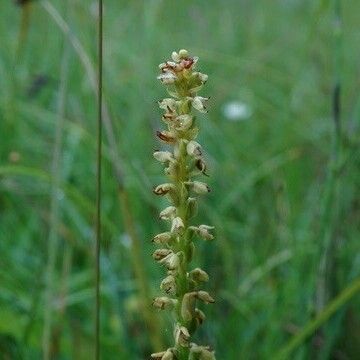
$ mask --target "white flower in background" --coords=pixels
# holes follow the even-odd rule
[[[231,121],[238,121],[245,120],[251,117],[251,116],[253,112],[250,106],[247,104],[243,102],[239,101],[231,101],[226,103],[225,103],[223,107],[223,113],[226,118]]]
[[[129,248],[130,248],[131,244],[131,239],[128,233],[122,233],[120,236],[120,241],[124,247]]]

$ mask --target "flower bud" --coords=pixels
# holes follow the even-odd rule
[[[175,217],[177,209],[173,206],[169,206],[165,208],[165,209],[160,212],[159,217],[160,219],[165,220],[171,220]]]
[[[207,282],[209,279],[209,277],[207,273],[203,270],[199,268],[195,268],[194,270],[190,271],[189,276],[191,279],[197,282]]]
[[[174,233],[179,234],[183,233],[185,228],[184,225],[183,220],[179,217],[175,217],[172,222],[171,232]]]
[[[184,347],[188,346],[189,342],[190,336],[189,332],[187,328],[178,324],[177,324],[175,328],[174,335],[176,344],[180,344],[179,345]]]
[[[178,53],[174,51],[173,53],[172,51],[171,57],[174,62],[178,62],[180,61],[180,57]]]
[[[183,59],[188,57],[188,51],[184,49],[181,49],[178,54],[180,58],[184,58]]]
[[[175,161],[171,152],[167,151],[155,151],[153,154],[154,158],[160,162],[164,163],[170,161],[168,162]]]
[[[197,110],[203,113],[206,113],[207,111],[206,107],[205,106],[206,102],[210,99],[208,98],[199,96],[195,96],[192,100],[192,106]]]
[[[176,291],[176,281],[174,276],[173,275],[169,275],[164,279],[162,281],[160,287],[164,292],[170,295],[175,295]]]
[[[197,157],[202,155],[202,149],[200,144],[195,141],[191,140],[193,141],[189,141],[186,147],[187,152],[189,156],[192,156]]]
[[[209,303],[214,303],[215,301],[209,294],[208,292],[201,290],[196,292],[196,297],[200,300],[208,304]]]
[[[169,232],[165,232],[158,234],[153,238],[152,242],[156,243],[157,244],[167,244],[172,238],[173,234]]]
[[[166,257],[173,252],[169,249],[157,249],[153,254],[152,256],[156,261],[160,261]]]
[[[176,187],[172,184],[170,183],[166,183],[164,184],[158,185],[158,186],[154,188],[153,192],[157,195],[163,195],[167,194],[167,193],[175,188]]]
[[[174,307],[177,302],[177,300],[166,297],[158,297],[154,299],[152,305],[156,308],[163,310],[166,309],[171,309]]]

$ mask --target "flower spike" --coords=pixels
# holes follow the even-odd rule
[[[205,320],[205,314],[196,307],[199,302],[210,304],[215,302],[214,298],[201,288],[209,279],[209,275],[203,270],[199,268],[191,269],[190,265],[194,252],[195,245],[192,238],[196,236],[205,240],[211,240],[215,237],[211,232],[214,228],[208,225],[197,225],[191,223],[197,212],[197,196],[210,193],[210,187],[205,183],[194,178],[198,176],[207,176],[207,168],[203,155],[203,150],[197,139],[198,133],[197,120],[192,112],[207,113],[207,107],[208,97],[198,96],[199,92],[208,79],[207,75],[195,70],[198,61],[197,57],[191,56],[187,50],[172,51],[170,60],[164,62],[159,65],[160,73],[158,79],[166,88],[170,96],[158,101],[159,108],[163,111],[162,120],[166,127],[156,132],[157,137],[172,149],[156,150],[152,156],[164,166],[164,172],[168,179],[165,183],[154,187],[153,192],[157,195],[166,195],[171,204],[160,212],[159,218],[169,222],[168,231],[155,235],[153,239],[154,244],[162,246],[153,253],[154,260],[166,268],[166,277],[161,281],[160,288],[167,296],[161,296],[154,299],[153,306],[161,310],[168,310],[173,311],[175,319],[174,330],[174,344],[171,348],[151,355],[152,359],[170,360],[168,359],[185,360],[192,359],[215,360],[215,354],[206,346],[199,346],[191,342],[194,332]]]

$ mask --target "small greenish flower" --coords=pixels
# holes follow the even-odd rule
[[[213,240],[214,238],[214,237],[210,232],[210,230],[212,230],[215,228],[213,226],[203,225],[199,225],[198,227],[192,226],[189,229],[196,234],[201,238],[205,240]]]
[[[162,280],[160,287],[164,292],[170,295],[175,295],[176,291],[176,280],[174,276],[172,275],[168,275],[167,277]]]
[[[160,219],[165,220],[170,220],[174,219],[175,216],[177,212],[177,210],[175,206],[169,206],[160,212],[159,217]]]
[[[180,346],[185,347],[189,346],[190,333],[189,332],[187,328],[178,324],[177,324],[174,331],[175,343]]]
[[[153,242],[157,244],[166,244],[172,239],[173,235],[171,232],[165,232],[163,233],[158,234],[153,238]]]
[[[173,312],[175,318],[174,331],[175,343],[173,347],[161,352],[152,354],[152,359],[171,360],[215,360],[215,354],[207,346],[199,346],[190,342],[197,327],[202,325],[205,319],[205,314],[195,306],[200,302],[210,304],[215,302],[211,295],[200,287],[209,280],[209,275],[199,267],[191,270],[190,264],[194,255],[195,246],[192,239],[195,235],[205,240],[212,240],[215,236],[210,232],[215,228],[208,225],[191,224],[197,213],[197,196],[208,194],[211,190],[206,183],[196,179],[200,176],[208,176],[206,162],[203,156],[204,151],[197,139],[199,131],[198,120],[193,112],[206,113],[209,98],[197,95],[208,79],[207,75],[200,72],[196,69],[198,58],[189,55],[187,50],[173,51],[170,60],[159,65],[160,73],[158,79],[166,88],[170,96],[158,101],[159,108],[163,111],[162,118],[164,128],[156,132],[157,137],[166,145],[167,149],[154,151],[153,157],[163,165],[167,181],[155,187],[153,191],[156,195],[165,196],[171,203],[159,213],[159,218],[170,223],[168,231],[155,235],[153,239],[153,243],[162,247],[153,253],[154,260],[165,267],[167,271],[166,277],[161,281],[160,289],[172,298],[165,296],[154,299],[153,306],[162,310],[167,309]]]
[[[172,299],[167,297],[158,297],[154,299],[152,304],[153,304],[154,307],[162,310],[167,309],[172,309],[176,305],[177,301],[176,299]]]
[[[153,155],[156,160],[163,163],[168,162],[175,161],[171,152],[167,151],[155,151]]]
[[[180,234],[183,233],[185,228],[183,220],[179,217],[175,217],[172,222],[171,232],[176,234]]]
[[[202,149],[200,144],[193,140],[189,142],[188,143],[186,147],[187,152],[189,156],[198,157],[200,157],[202,154]]]
[[[211,191],[210,190],[209,186],[205,183],[198,181],[195,181],[191,182],[187,182],[184,184],[188,185],[191,190],[198,194],[206,194]]]
[[[175,186],[173,184],[169,183],[164,183],[166,184],[157,185],[153,191],[156,195],[164,195],[168,193],[173,190],[175,190]]]
[[[197,282],[205,282],[209,281],[209,277],[207,273],[203,270],[199,268],[195,268],[194,270],[190,271],[189,275],[191,279]]]

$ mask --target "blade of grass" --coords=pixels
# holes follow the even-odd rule
[[[48,235],[47,261],[45,275],[45,295],[44,318],[44,323],[42,344],[43,350],[43,359],[48,360],[56,355],[51,353],[52,322],[54,287],[54,279],[57,255],[59,244],[59,226],[61,214],[60,211],[59,191],[61,186],[61,176],[62,178],[61,166],[64,120],[66,101],[66,94],[68,74],[69,56],[69,49],[66,42],[63,43],[63,53],[61,62],[60,77],[57,106],[58,119],[56,123],[54,148],[53,149],[51,177],[50,206],[49,237]],[[68,0],[65,3],[65,10],[67,13]]]
[[[120,166],[121,163],[114,131],[108,108],[103,98],[103,118],[104,126],[111,153],[113,171],[116,179],[119,191],[119,204],[123,215],[124,213],[124,221],[128,235],[129,233],[131,238],[132,256],[140,256],[132,261],[134,264],[138,264],[138,267],[135,271],[139,285],[139,289],[145,289],[148,282],[147,275],[143,266],[143,262],[140,252],[136,249],[140,249],[138,245],[138,237],[135,228],[128,228],[135,225],[134,217],[129,206],[129,202],[120,200],[124,197],[128,198],[124,184],[124,175],[123,170]],[[83,65],[95,92],[97,95],[97,87],[96,74],[92,63],[88,55],[78,39],[71,30],[69,26],[56,9],[48,0],[42,0],[41,4],[45,10],[53,19],[60,29],[69,40]],[[160,328],[155,325],[159,323],[157,315],[146,306],[144,309],[144,317],[148,327],[152,329],[150,338],[154,349],[162,348],[162,337],[160,332]],[[146,303],[151,303],[151,296],[150,292],[145,293],[141,291],[141,296]],[[127,221],[130,216],[131,221]]]
[[[324,191],[324,196],[321,220],[320,234],[321,244],[321,255],[318,273],[318,279],[316,299],[316,306],[318,313],[323,309],[329,296],[328,281],[328,270],[334,271],[330,264],[332,256],[331,251],[333,244],[333,234],[337,221],[337,211],[339,195],[339,187],[342,149],[341,130],[341,48],[342,44],[341,35],[342,31],[340,7],[340,0],[334,0],[334,27],[333,31],[334,41],[334,80],[332,100],[332,107],[334,126],[333,152],[328,165],[328,176]]]
[[[97,77],[95,69],[89,56],[79,40],[71,30],[68,24],[54,6],[48,0],[43,0],[41,4],[45,10],[55,22],[63,33],[68,39],[75,51],[84,67],[85,70],[96,97],[98,96]],[[103,120],[104,128],[106,132],[106,136],[110,146],[112,162],[114,173],[119,186],[123,188],[123,170],[120,165],[122,162],[118,152],[117,142],[109,111],[105,99],[102,99],[103,115]]]
[[[343,306],[354,296],[360,291],[360,278],[357,278],[335,298],[332,302],[327,305],[324,309],[315,319],[311,321],[296,335],[272,358],[276,360],[286,359],[290,359],[293,352],[298,347],[310,336],[319,328],[333,315]]]
[[[101,179],[102,169],[102,137],[103,93],[103,4],[102,0],[98,0],[98,70],[97,89],[98,101],[97,108],[98,106],[97,121],[97,140],[96,163],[96,226],[95,257],[95,305],[95,359],[99,360],[100,356],[100,309],[101,305],[100,284],[101,279],[100,258],[102,233],[101,232],[101,191],[102,183]]]
[[[47,173],[39,169],[34,168],[30,167],[13,165],[7,166],[0,166],[0,175],[15,175],[30,177],[47,183],[51,183],[51,176]],[[75,204],[85,210],[89,215],[94,216],[96,210],[94,204],[90,200],[77,190],[77,188],[71,185],[67,184],[62,184],[60,189],[63,191],[68,198],[73,200]],[[113,234],[117,232],[117,228],[113,222],[104,214],[103,219],[106,230]]]

